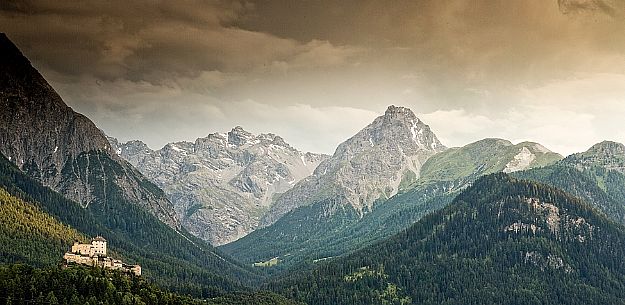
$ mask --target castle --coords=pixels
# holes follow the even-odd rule
[[[91,244],[81,244],[77,242],[74,243],[71,248],[71,252],[65,253],[63,257],[67,265],[69,263],[98,267],[115,270],[119,270],[139,276],[141,275],[141,265],[133,265],[125,264],[121,261],[107,256],[107,243],[105,238],[98,236],[91,240]]]

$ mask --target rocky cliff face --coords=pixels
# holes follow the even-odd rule
[[[236,127],[226,134],[214,133],[193,142],[178,142],[168,144],[159,150],[153,151],[140,141],[133,141],[121,144],[114,139],[109,140],[120,155],[138,168],[152,181],[164,190],[174,204],[185,228],[194,234],[216,245],[220,245],[237,239],[247,234],[256,228],[262,215],[267,211],[274,195],[288,190],[297,182],[310,175],[320,162],[326,159],[325,155],[300,152],[289,145],[279,136],[272,134],[253,135],[240,127]]]
[[[68,107],[61,98],[47,82],[4,34],[0,34],[0,135],[0,152],[21,169],[53,189],[86,207],[91,204],[106,204],[107,187],[111,182],[126,200],[143,206],[156,215],[163,221],[173,227],[179,226],[179,222],[170,203],[160,190],[147,187],[150,183],[129,164],[120,159],[111,148],[104,134],[87,118]],[[103,167],[112,164],[120,169],[115,171],[109,171]]]
[[[262,225],[270,225],[282,216],[297,207],[327,200],[350,205],[361,215],[371,209],[375,201],[389,198],[394,195],[403,187],[417,180],[423,163],[431,156],[446,149],[439,141],[427,125],[417,118],[411,110],[403,107],[390,106],[385,113],[351,138],[339,145],[332,157],[321,163],[312,176],[295,185],[292,189],[278,197],[268,213],[263,218]]]

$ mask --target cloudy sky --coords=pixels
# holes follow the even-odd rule
[[[4,0],[0,2],[0,26],[75,110],[85,114],[107,133],[122,140],[141,139],[156,149],[171,141],[190,140],[240,125],[253,133],[272,132],[283,136],[290,143],[301,150],[332,153],[336,145],[358,131],[392,104],[409,107],[432,128],[446,146],[459,146],[487,137],[502,137],[514,142],[533,140],[563,154],[584,150],[603,139],[625,142],[625,0],[378,0],[152,1],[114,0],[80,1],[37,0]]]

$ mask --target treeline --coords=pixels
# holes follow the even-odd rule
[[[351,206],[337,204],[331,200],[327,200],[293,210],[268,227],[259,229],[234,242],[220,247],[221,250],[246,263],[263,262],[278,256],[280,261],[277,265],[260,269],[272,275],[278,275],[294,268],[300,270],[309,269],[315,266],[317,261],[343,255],[358,250],[397,233],[413,224],[423,216],[448,204],[455,194],[432,194],[422,187],[394,197],[376,206],[361,218]],[[326,211],[334,211],[331,216],[326,217],[318,215],[327,215]]]

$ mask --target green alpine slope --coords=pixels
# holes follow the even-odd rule
[[[625,145],[618,143],[605,141],[595,145],[585,152],[571,155],[556,164],[541,168],[515,173],[515,176],[548,184],[560,188],[573,195],[583,199],[595,206],[613,220],[625,224]]]

